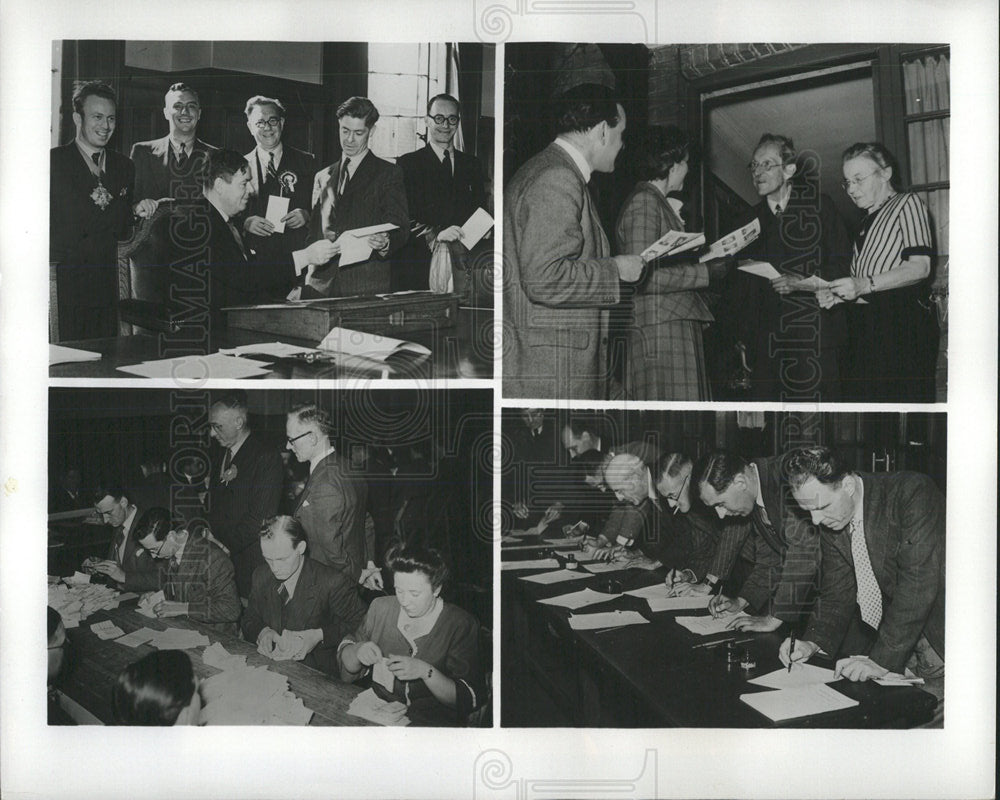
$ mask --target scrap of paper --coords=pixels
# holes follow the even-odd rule
[[[348,709],[348,714],[355,716],[386,726],[406,726],[411,723],[406,714],[407,707],[399,702],[388,702],[380,699],[371,688],[355,696]]]
[[[261,725],[265,724],[306,725],[314,714],[289,688],[287,678],[262,666],[227,669],[202,681],[201,693],[205,703],[201,716],[201,723],[213,725]]]
[[[143,615],[152,618],[157,617],[153,610],[160,602],[164,602],[166,598],[163,591],[161,590],[140,598],[136,611]]]
[[[752,222],[724,236],[712,244],[707,252],[699,259],[701,263],[714,259],[732,255],[741,250],[758,237],[760,233],[760,221],[756,217]]]
[[[372,680],[386,688],[391,694],[394,686],[394,676],[387,666],[389,658],[383,657],[373,665]]]
[[[191,649],[209,645],[210,641],[207,636],[196,631],[188,629],[172,628],[157,633],[149,643],[158,649]]]
[[[536,602],[572,609],[576,609],[615,599],[623,595],[619,594],[598,592],[588,588],[579,591],[551,598],[541,599]]]
[[[202,660],[204,664],[215,667],[221,670],[229,670],[243,668],[247,666],[247,658],[245,655],[239,656],[228,652],[221,643],[215,642],[205,649],[202,653]]]
[[[73,585],[57,584],[48,586],[48,605],[55,609],[60,615],[66,628],[76,628],[85,619],[97,611],[115,608],[118,604],[118,593],[110,587],[104,585],[86,583]]]
[[[134,648],[149,643],[158,633],[158,631],[143,627],[114,640],[118,644]]]
[[[770,263],[758,261],[749,261],[738,266],[738,269],[743,272],[767,279],[773,280],[782,276]]]

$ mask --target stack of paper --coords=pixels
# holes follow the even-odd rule
[[[675,255],[695,248],[705,243],[704,233],[687,233],[680,231],[668,231],[665,235],[644,250],[641,255],[644,261],[648,262],[667,255]]]
[[[299,633],[291,631],[285,631],[275,639],[275,645],[269,656],[272,660],[278,661],[293,660],[304,647],[304,637]]]
[[[209,379],[240,379],[267,375],[271,371],[264,364],[244,358],[239,358],[219,353],[208,355],[194,355],[175,358],[146,361],[136,365],[119,367],[116,369],[127,373],[149,378],[168,379],[181,386],[200,387]]]
[[[48,605],[58,611],[66,628],[74,628],[96,611],[117,608],[119,603],[118,594],[115,590],[103,585],[85,583],[71,586],[61,584],[48,586]]]
[[[741,695],[739,699],[774,721],[780,721],[858,706],[859,701],[849,698],[824,684],[812,684],[807,686]]]
[[[49,366],[57,365],[57,364],[82,362],[99,360],[103,357],[101,353],[62,346],[54,344],[49,344]]]
[[[406,726],[411,723],[406,714],[407,707],[400,702],[388,702],[380,699],[371,688],[355,696],[348,709],[348,714],[355,716],[386,726]]]
[[[410,352],[420,356],[429,356],[431,351],[427,348],[416,343],[372,333],[363,332],[339,327],[334,327],[318,345],[318,349],[361,357],[381,362],[396,353]]]
[[[588,588],[583,590],[551,598],[537,600],[539,603],[558,606],[571,609],[581,608],[590,605],[615,599],[622,596],[621,594],[603,593]]]
[[[679,616],[674,618],[677,622],[692,632],[701,635],[710,635],[727,632],[731,629],[727,626],[735,619],[750,616],[745,612],[741,611],[737,613],[728,613],[714,619],[711,615],[701,616]]]
[[[314,713],[304,705],[301,699],[289,690],[287,678],[264,667],[239,667],[225,670],[202,681],[201,693],[206,705],[202,708],[201,720],[204,724],[245,725],[275,724],[294,725],[306,725]]]
[[[125,632],[112,622],[108,620],[106,620],[92,624],[89,628],[102,640],[115,639],[124,635]]]
[[[756,217],[753,221],[719,239],[710,246],[708,251],[698,260],[703,263],[713,259],[734,255],[758,237],[760,233],[760,222]]]

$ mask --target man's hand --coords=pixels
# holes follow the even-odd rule
[[[158,201],[150,198],[147,198],[140,201],[134,205],[133,210],[135,215],[141,218],[147,219],[153,215],[158,207]]]
[[[272,656],[277,643],[278,633],[269,627],[264,627],[257,638],[257,649],[259,653],[267,657]]]
[[[457,225],[453,225],[444,229],[437,234],[436,240],[440,242],[450,242],[457,241],[464,238],[464,233],[461,227]]]
[[[250,216],[243,223],[244,232],[256,235],[262,237],[268,237],[272,235],[274,231],[274,225],[264,217],[258,216]]]
[[[836,679],[841,677],[857,682],[883,677],[888,671],[866,656],[852,656],[837,661],[834,672]]]
[[[757,616],[739,617],[729,622],[726,628],[741,631],[768,632],[776,630],[781,624],[781,620],[769,615]]]
[[[699,583],[691,583],[681,582],[675,584],[670,594],[677,597],[706,595],[711,593],[712,587],[708,584],[703,582]]]
[[[529,511],[525,503],[522,502],[518,502],[513,505],[512,510],[515,517],[519,519],[526,519],[529,515]]]
[[[303,660],[323,639],[323,633],[322,629],[312,629],[301,631],[292,631],[291,633],[296,634],[302,637],[303,641],[302,647],[295,653],[291,656],[293,660]]]
[[[546,526],[560,517],[563,506],[563,504],[558,501],[546,509],[539,525]]]
[[[787,295],[800,289],[798,276],[789,274],[785,274],[770,281],[772,289],[781,295]]]
[[[614,257],[618,270],[620,279],[625,282],[632,283],[637,282],[643,273],[644,263],[640,255],[620,255]]]
[[[386,664],[391,673],[397,678],[401,680],[414,680],[426,677],[431,667],[428,663],[421,660],[407,656],[395,655],[390,655]]]
[[[726,614],[739,612],[748,604],[746,600],[740,597],[732,598],[720,594],[712,598],[709,603],[708,609],[712,616],[718,618]]]
[[[160,602],[152,609],[154,614],[159,618],[182,616],[188,614],[188,603],[164,600]]]
[[[307,225],[310,217],[309,212],[304,209],[295,209],[282,217],[281,221],[289,228],[294,229],[298,229]]]
[[[116,582],[121,583],[125,583],[125,573],[123,569],[113,561],[107,560],[97,562],[93,566],[95,571],[106,575]]]
[[[823,309],[828,309],[838,304],[843,302],[843,300],[832,292],[829,288],[821,288],[816,291],[815,295],[818,305]]]
[[[374,234],[367,237],[367,244],[383,258],[388,252],[390,241],[388,234],[383,232],[383,233]]]
[[[367,641],[357,645],[356,656],[361,664],[368,667],[372,666],[382,658],[382,653],[378,645],[371,641]]]
[[[322,238],[306,247],[304,251],[305,257],[308,263],[316,265],[324,264],[341,253],[341,247],[339,242],[332,242],[324,238]]]
[[[790,637],[787,637],[779,647],[778,656],[783,666],[787,667],[791,663],[804,663],[810,658],[820,649],[818,645],[812,642],[798,639],[795,640],[795,649],[789,654]]]
[[[383,580],[380,569],[370,561],[359,577],[359,583],[366,589],[379,591],[383,589]]]
[[[835,296],[845,301],[852,301],[866,293],[869,283],[868,278],[858,277],[843,277],[830,282],[829,289]]]

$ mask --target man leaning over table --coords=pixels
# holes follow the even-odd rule
[[[820,650],[837,657],[836,674],[853,681],[863,681],[909,670],[926,680],[926,688],[943,701],[945,593],[945,504],[943,496],[929,476],[911,472],[859,473],[850,469],[837,453],[824,447],[794,450],[786,456],[785,468],[793,497],[819,527],[822,552],[821,577],[818,604],[791,653],[787,638],[778,651],[783,663],[804,661]]]
[[[136,523],[144,511],[132,503],[120,487],[105,481],[93,490],[92,496],[94,507],[104,523],[112,528],[112,539],[105,559],[87,559],[83,565],[84,570],[100,573],[125,586],[128,591],[139,591],[154,590],[158,587],[159,571],[149,552],[137,541],[135,534]]]

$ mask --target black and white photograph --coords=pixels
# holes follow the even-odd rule
[[[944,718],[946,416],[942,414],[664,411],[562,412],[526,407],[504,415],[502,598],[503,726],[682,727],[942,728]]]
[[[480,43],[386,43],[243,41],[54,41],[52,45],[53,114],[50,183],[50,374],[54,377],[117,378],[209,374],[218,378],[480,378],[492,376],[494,48]]]

